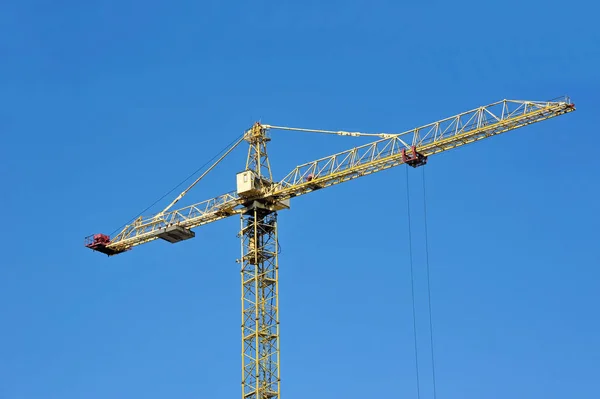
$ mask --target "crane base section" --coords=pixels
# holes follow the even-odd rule
[[[196,234],[192,230],[188,229],[178,226],[170,226],[163,229],[157,236],[162,239],[171,243],[175,243],[189,239],[194,238]]]

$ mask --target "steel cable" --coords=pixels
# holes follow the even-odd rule
[[[111,236],[125,227],[157,204],[168,196],[203,169],[220,156],[224,152],[231,148],[231,147],[243,137],[243,133],[225,147],[209,160],[192,173],[186,178],[146,208],[110,234]]]
[[[435,367],[434,344],[433,334],[432,311],[430,276],[429,248],[427,214],[427,210],[425,176],[425,168],[423,168],[422,173],[423,192],[424,210],[424,220],[425,238],[426,260],[426,269],[427,281],[429,316],[430,338],[432,370],[433,392],[434,399],[436,399],[437,395],[436,382]]]
[[[420,380],[419,373],[418,350],[417,335],[416,312],[414,278],[413,256],[412,245],[411,213],[410,208],[410,193],[408,167],[406,167],[406,182],[407,204],[408,222],[409,244],[409,254],[410,266],[411,286],[412,302],[413,322],[414,343],[415,355],[416,378],[417,388],[417,398],[420,399]]]

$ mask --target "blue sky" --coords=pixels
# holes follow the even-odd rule
[[[452,399],[597,398],[600,355],[598,217],[597,111],[599,107],[600,34],[597,28],[597,7],[590,2],[421,2],[413,4],[389,1],[271,2],[205,2],[109,1],[94,3],[7,0],[0,7],[1,146],[4,224],[0,234],[4,256],[0,270],[0,399],[191,398],[240,397],[240,317],[237,218],[197,229],[195,239],[178,245],[156,242],[110,259],[83,248],[84,235],[115,230],[195,170],[256,120],[281,125],[363,131],[401,131],[504,98],[545,100],[568,93],[578,107],[577,112],[434,157],[425,169],[438,398]],[[288,399],[312,396],[340,398],[416,398],[407,231],[405,170],[398,168],[293,200],[292,209],[280,214],[282,393]],[[423,238],[422,169],[409,171],[413,233],[422,398],[432,398],[427,325]],[[280,178],[296,165],[366,142],[362,139],[275,132],[270,150],[275,177]],[[239,150],[189,194],[189,201],[200,201],[234,188],[234,174],[244,167],[245,150]]]

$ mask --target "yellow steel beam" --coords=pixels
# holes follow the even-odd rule
[[[429,156],[574,111],[575,107],[567,97],[560,100],[547,102],[504,100],[398,134],[380,133],[376,135],[387,138],[298,166],[279,182],[264,188],[262,193],[253,198],[242,198],[232,192],[177,210],[166,212],[158,217],[154,216],[139,219],[127,226],[113,238],[107,247],[118,252],[157,239],[167,227],[175,225],[190,229],[228,217],[243,213],[246,203],[252,200],[275,203],[280,200],[294,197],[403,164],[402,149],[410,150],[414,146],[420,154]],[[250,132],[263,132],[266,128],[276,129],[281,128],[268,125],[255,125]],[[259,146],[255,158],[260,161],[263,146]],[[288,130],[327,132],[307,129],[282,128]],[[270,175],[270,166],[264,165]]]
[[[278,262],[277,213],[255,205],[242,215],[240,236],[242,245],[241,274],[242,323],[241,327],[242,341],[242,399],[280,399],[279,335]]]
[[[298,166],[276,185],[272,189],[268,194],[280,199],[293,197],[403,164],[402,150],[407,150],[414,146],[419,153],[429,156],[538,122],[576,110],[570,101],[552,102],[510,101],[506,100],[467,112],[375,142]]]

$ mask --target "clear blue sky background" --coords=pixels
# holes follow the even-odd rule
[[[431,1],[405,3],[390,1],[219,2],[122,0],[104,2],[7,0],[0,5],[0,102],[2,209],[0,288],[0,399],[236,398],[240,396],[240,316],[237,217],[198,229],[196,239],[174,246],[159,241],[112,259],[83,248],[84,235],[113,231],[198,168],[255,121],[293,126],[364,131],[401,131],[504,98],[544,100],[568,93],[579,108],[575,113],[437,156],[426,167],[437,390],[439,399],[600,398],[598,207],[598,131],[600,44],[596,7],[592,2],[534,1],[525,2]],[[405,169],[398,168],[294,200],[292,210],[281,213],[281,354],[283,398],[416,398],[408,254]],[[424,265],[421,169],[409,171],[413,216],[422,398],[432,398]],[[297,164],[363,143],[361,139],[274,132],[270,155],[278,179]],[[234,174],[244,167],[245,150],[238,150],[188,197],[195,202],[234,189]]]

